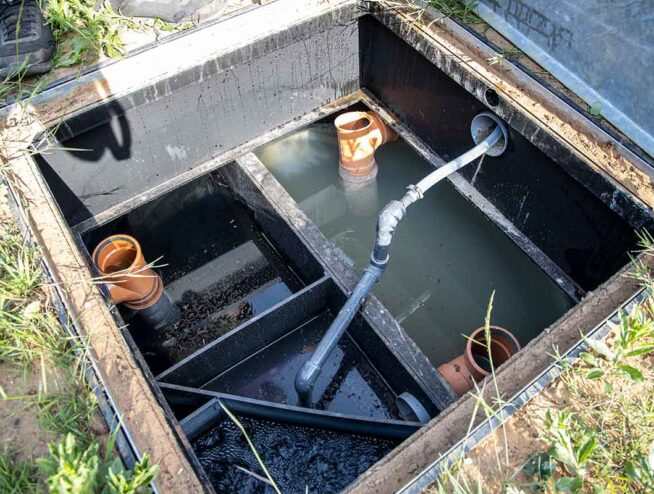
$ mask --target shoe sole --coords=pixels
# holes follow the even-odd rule
[[[46,47],[34,52],[17,55],[19,56],[0,57],[0,77],[3,78],[14,76],[20,73],[26,61],[28,61],[27,65],[25,69],[24,75],[33,75],[47,73],[52,67],[52,63],[51,56],[53,51],[52,48]]]

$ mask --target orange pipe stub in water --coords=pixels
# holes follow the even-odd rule
[[[439,366],[438,370],[456,393],[461,396],[474,386],[474,382],[482,379],[491,374],[491,363],[489,357],[489,351],[485,336],[485,326],[474,330],[467,341],[464,354],[443,365]],[[520,350],[520,344],[511,332],[499,326],[490,326],[490,357],[492,361],[492,368],[496,368],[504,363]]]
[[[107,284],[112,300],[115,304],[122,303],[129,308],[135,310],[142,310],[152,306],[163,296],[163,284],[161,279],[147,264],[143,256],[139,243],[132,236],[120,234],[111,236],[102,241],[94,250],[92,254],[93,262]]]
[[[377,174],[377,166],[374,155],[377,148],[387,142],[397,140],[397,134],[389,127],[373,112],[354,111],[341,114],[335,119],[334,124],[337,130],[340,157],[339,162],[339,174],[343,179],[356,182],[364,182],[375,178]]]

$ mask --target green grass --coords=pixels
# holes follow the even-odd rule
[[[26,403],[25,413],[35,414],[41,430],[61,439],[50,444],[50,456],[38,459],[22,458],[5,451],[0,457],[0,492],[35,492],[39,490],[39,481],[46,482],[50,492],[83,494],[88,492],[127,493],[139,493],[150,492],[148,485],[156,473],[156,467],[150,466],[145,456],[132,472],[125,470],[113,451],[113,441],[104,453],[100,455],[98,441],[92,430],[92,422],[98,419],[97,400],[85,380],[86,362],[82,342],[69,336],[60,325],[51,305],[49,288],[43,285],[38,251],[27,245],[13,225],[3,220],[0,241],[0,361],[24,370],[27,376],[29,369],[39,369],[40,379],[38,395],[8,396],[0,387],[0,398],[12,400],[22,400]],[[40,474],[35,464],[42,466]]]
[[[457,0],[428,0],[428,3],[432,6],[437,9],[447,17],[456,17],[464,23],[473,24],[485,22],[475,14],[476,2],[468,2]]]
[[[39,490],[38,479],[38,473],[36,465],[32,462],[22,460],[13,452],[6,448],[0,452],[0,492],[7,494],[20,494],[37,492]]]
[[[39,423],[43,430],[59,435],[72,434],[80,445],[87,446],[95,440],[90,425],[97,411],[97,400],[95,396],[89,389],[82,386],[77,386],[75,382],[71,389],[60,392],[54,392],[42,394],[37,398],[38,414]]]
[[[47,0],[44,11],[46,22],[52,30],[56,45],[56,49],[53,59],[54,67],[65,67],[94,61],[103,54],[110,57],[122,57],[124,50],[124,46],[120,37],[121,28],[138,26],[135,22],[114,12],[108,2],[103,2],[98,10],[94,8],[95,0]]]
[[[0,296],[16,301],[21,301],[30,295],[39,285],[41,278],[41,273],[36,261],[37,257],[37,252],[32,248],[27,247],[21,236],[17,233],[13,233],[3,238],[0,244]]]
[[[48,294],[42,288],[38,251],[28,246],[14,227],[4,231],[0,243],[0,362],[11,362],[21,366],[29,366],[45,358],[50,362],[67,368],[74,359],[71,339],[63,331],[52,310],[46,310],[49,306]]]

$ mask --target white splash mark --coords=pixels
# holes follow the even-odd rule
[[[179,146],[167,144],[165,148],[167,152],[172,159],[182,160],[186,158],[187,154],[183,146]]]
[[[516,216],[516,219],[519,219],[523,208],[527,198],[529,195],[529,191],[526,191],[528,192],[524,195],[520,204],[519,210]],[[527,212],[527,218],[528,216],[529,212],[528,214]],[[526,222],[526,217],[525,220]],[[524,225],[524,220],[523,223]]]
[[[476,169],[471,181],[471,183],[474,187],[476,180],[477,176],[481,168],[485,155],[485,154],[480,157],[480,158]]]

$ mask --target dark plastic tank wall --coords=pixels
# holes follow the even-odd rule
[[[510,148],[504,156],[495,159],[487,158],[480,167],[473,165],[461,173],[511,221],[568,274],[586,290],[594,289],[629,261],[627,252],[637,246],[634,229],[526,139],[512,129]],[[444,159],[453,158],[471,146],[470,122],[478,112],[489,110],[449,77],[371,16],[364,16],[360,21],[362,86],[368,89]]]
[[[165,80],[132,94],[83,113],[65,122],[57,132],[58,146],[81,149],[73,151],[55,150],[37,158],[43,172],[69,224],[73,225],[166,181],[220,154],[316,108],[351,93],[359,88],[359,66],[357,25],[351,8],[337,10],[299,26],[284,31]]]

